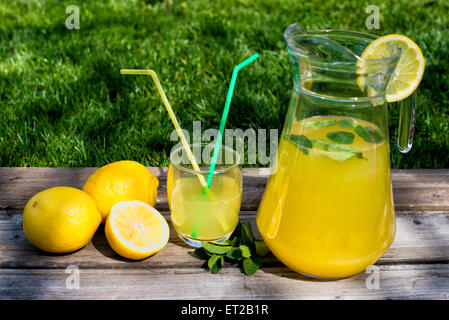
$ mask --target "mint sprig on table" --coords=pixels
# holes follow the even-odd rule
[[[213,274],[217,274],[223,268],[224,262],[236,262],[241,265],[245,274],[249,276],[255,273],[260,268],[262,257],[270,251],[262,240],[255,240],[250,222],[248,220],[246,224],[239,222],[235,230],[231,236],[227,241],[221,243],[213,242],[202,242],[202,247],[195,250],[193,255],[202,260],[207,260],[207,265]]]

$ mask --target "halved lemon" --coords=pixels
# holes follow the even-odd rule
[[[139,201],[123,201],[117,203],[112,207],[111,212],[106,221],[105,230],[106,237],[110,245],[115,252],[124,257],[135,260],[143,259],[161,250],[167,244],[169,237],[169,228],[166,220],[158,211],[146,203]]]
[[[405,99],[413,93],[417,88],[423,76],[425,67],[425,60],[421,50],[417,44],[412,40],[405,36],[397,34],[391,34],[376,39],[368,45],[362,53],[361,58],[369,60],[376,59],[381,59],[388,56],[390,51],[391,45],[394,44],[401,48],[401,56],[393,75],[386,94],[386,100],[389,102],[393,102]]]

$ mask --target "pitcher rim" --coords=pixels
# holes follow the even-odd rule
[[[328,29],[308,30],[304,30],[299,24],[295,23],[290,25],[285,29],[284,34],[284,39],[286,42],[288,47],[294,49],[296,47],[290,40],[294,35],[295,31],[294,29],[300,27],[303,31],[304,35],[298,34],[299,37],[304,36],[310,36],[314,33],[318,33],[327,34],[331,33],[350,34],[357,36],[368,37],[372,38],[374,40],[380,36],[364,32],[349,30]],[[400,47],[396,45],[399,50],[397,54],[387,57],[379,59],[364,59],[359,55],[348,49],[357,59],[366,63],[386,63],[394,60],[399,58],[401,54]],[[317,60],[312,58],[311,60]]]

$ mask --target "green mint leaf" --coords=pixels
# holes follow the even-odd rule
[[[262,257],[266,255],[270,251],[268,247],[263,240],[257,240],[256,242],[255,240],[256,254]]]
[[[355,153],[347,152],[338,152],[334,153],[330,153],[326,155],[328,157],[334,160],[336,160],[342,162],[343,162],[352,158],[356,155]]]
[[[216,274],[223,268],[224,260],[223,256],[214,254],[214,255],[211,256],[208,261],[208,266],[212,273]]]
[[[338,122],[335,120],[310,120],[303,123],[303,127],[308,128],[323,128],[335,125]]]
[[[343,128],[350,129],[355,127],[356,126],[356,122],[354,120],[350,119],[343,119],[338,121],[338,125]]]
[[[309,153],[309,150],[301,146],[298,146],[299,149],[306,155],[310,154]]]
[[[382,141],[383,137],[381,133],[377,130],[368,126],[363,127],[359,125],[357,125],[354,129],[357,135],[358,135],[364,140],[367,142],[374,143],[378,143]]]
[[[240,245],[239,248],[241,252],[242,257],[247,258],[249,258],[251,256],[251,252],[248,246],[244,245]]]
[[[231,249],[232,249],[232,246],[227,246],[219,245],[209,242],[202,242],[202,245],[204,249],[210,253],[214,254],[218,254],[220,255],[224,254]]]
[[[352,144],[355,136],[353,135],[355,134],[348,132],[340,131],[338,132],[330,132],[327,134],[327,138],[330,140],[339,144]]]
[[[210,256],[210,254],[203,248],[196,248],[193,253],[196,258],[203,260],[208,260]]]
[[[223,242],[217,242],[209,241],[209,243],[217,246],[232,246],[232,245],[229,239]]]
[[[256,256],[252,256],[243,260],[243,269],[246,275],[250,276],[254,274],[259,268],[261,264],[261,260],[262,260],[261,256],[255,255]]]
[[[253,233],[252,226],[249,220],[246,221],[247,232],[248,230],[248,235],[251,241],[254,241],[254,237]]]
[[[230,243],[231,246],[235,246],[240,244],[240,240],[239,237],[235,236],[234,239],[233,237]]]
[[[358,150],[352,146],[339,144],[330,144],[327,150],[331,152],[347,152],[358,153]]]
[[[252,234],[251,236],[247,228],[244,224],[241,224],[241,245],[244,245],[251,249],[255,248],[254,247],[254,243],[252,239]]]
[[[313,145],[312,143],[306,136],[302,135],[292,135],[291,137],[290,135],[290,140],[297,145],[297,146],[303,153],[307,155],[309,152],[308,148],[309,149],[313,147]]]
[[[290,137],[291,141],[301,146],[308,148],[312,148],[313,146],[312,142],[305,136],[303,135],[291,135]]]
[[[259,268],[262,260],[262,256],[268,252],[268,249],[263,241],[259,240],[255,240],[251,223],[247,219],[246,223],[238,222],[238,225],[229,239],[222,243],[210,242],[202,242],[203,247],[195,250],[194,254],[198,259],[207,260],[207,264],[212,273],[216,274],[222,269],[226,257],[226,261],[238,261],[243,268],[245,275],[253,275]]]
[[[241,228],[242,222],[240,221],[238,221],[238,223],[231,236],[232,239],[232,237],[236,237],[240,238],[241,236]]]
[[[332,143],[326,140],[318,139],[314,139],[316,140],[312,140],[312,143],[314,148],[318,148],[323,150],[327,150],[328,148]]]
[[[354,157],[354,156],[358,156],[359,158],[363,158],[362,153],[360,152],[356,149],[352,147],[347,145],[336,144],[332,144],[327,149],[328,153],[325,155],[328,157],[335,160],[342,161],[342,162],[350,159]]]
[[[241,251],[240,247],[236,247],[238,248],[233,248],[227,252],[225,256],[230,259],[235,260],[241,260],[243,259],[242,250]]]
[[[340,161],[345,161],[350,159],[356,156],[359,158],[364,158],[361,152],[354,148],[348,145],[332,143],[326,140],[317,139],[312,141],[314,148],[318,148],[329,152],[322,154],[329,158]]]
[[[223,242],[219,243],[215,242],[212,243],[224,246],[235,246],[236,242],[237,244],[239,240],[238,236],[234,236],[230,235],[232,236],[227,240]]]

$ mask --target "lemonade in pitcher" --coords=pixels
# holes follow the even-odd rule
[[[291,269],[307,274],[330,277],[341,277],[359,272],[377,260],[390,245],[394,237],[394,210],[391,191],[390,164],[388,154],[388,141],[381,135],[380,130],[370,123],[359,119],[339,117],[312,117],[292,124],[292,128],[288,135],[282,135],[275,165],[276,174],[269,180],[261,207],[258,213],[258,227],[271,251]],[[340,142],[332,142],[332,138]]]
[[[400,152],[406,153],[411,149],[416,91],[424,71],[424,59],[418,46],[410,39],[401,35],[388,35],[383,37],[351,31],[327,30],[307,31],[295,23],[287,28],[284,35],[293,69],[293,90],[275,161],[257,215],[257,225],[261,235],[269,248],[277,258],[292,270],[311,276],[325,278],[338,278],[350,276],[358,273],[377,261],[393,242],[395,231],[395,222],[390,165],[388,108],[398,108],[400,115],[397,146]]]

